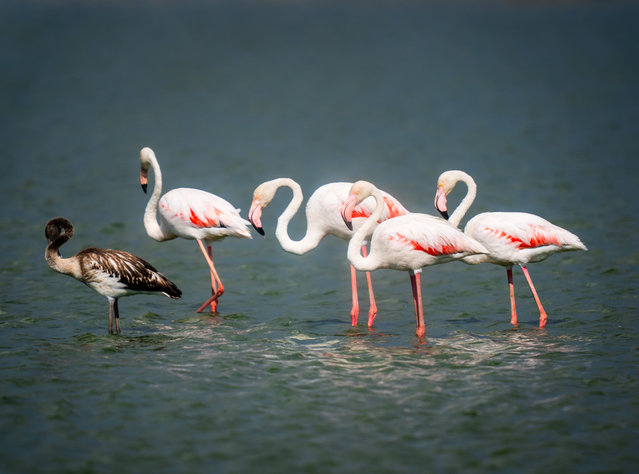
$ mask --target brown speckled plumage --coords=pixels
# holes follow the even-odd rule
[[[49,221],[45,229],[45,235],[49,241],[45,253],[45,258],[49,266],[58,272],[72,276],[109,299],[109,332],[113,333],[113,322],[115,322],[117,332],[120,333],[117,298],[140,293],[155,293],[160,292],[174,299],[178,299],[182,296],[179,288],[145,260],[126,251],[97,248],[93,247],[82,250],[70,258],[62,258],[59,253],[59,248],[73,236],[73,227],[70,221],[59,216]]]

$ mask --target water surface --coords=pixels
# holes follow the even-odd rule
[[[637,6],[630,3],[547,3],[315,2],[26,2],[6,2],[0,9],[2,52],[0,130],[3,170],[0,180],[6,199],[2,210],[0,271],[1,469],[5,472],[248,472],[462,472],[635,472],[639,463],[638,426],[637,203],[639,136]],[[263,215],[266,237],[221,242],[214,245],[216,264],[227,290],[215,316],[194,313],[208,292],[207,268],[195,243],[181,240],[158,243],[147,237],[141,222],[146,200],[138,184],[138,152],[145,145],[156,149],[167,190],[185,185],[215,192],[247,212],[256,185],[282,175],[298,180],[307,195],[324,182],[368,179],[398,197],[410,210],[431,213],[437,176],[446,169],[463,169],[475,177],[480,191],[471,212],[513,210],[537,213],[578,234],[590,251],[560,254],[529,268],[550,318],[546,329],[537,328],[538,311],[520,271],[515,272],[520,327],[511,328],[505,270],[496,266],[470,267],[457,263],[425,269],[422,277],[427,323],[426,341],[417,341],[408,275],[380,270],[373,274],[379,312],[374,329],[365,328],[367,305],[362,281],[360,326],[349,326],[350,292],[345,242],[330,237],[303,258],[282,252],[274,236],[276,221],[291,195],[282,190]],[[149,260],[184,290],[182,301],[143,295],[120,300],[123,335],[107,336],[107,301],[77,282],[52,272],[44,263],[44,224],[58,214],[73,220],[77,235],[61,249],[65,256],[91,245],[129,250]],[[301,238],[306,225],[300,215],[291,223],[291,235]]]

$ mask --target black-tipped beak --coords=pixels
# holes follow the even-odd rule
[[[437,189],[435,197],[434,202],[435,207],[444,219],[448,220],[449,216],[447,210],[447,200],[446,193],[443,186],[439,185]]]
[[[340,213],[345,224],[350,231],[353,231],[352,218],[353,210],[356,205],[356,196],[351,194],[343,204],[341,208]]]
[[[145,184],[141,184],[142,189],[145,194],[147,193],[147,189],[148,187],[147,183],[143,183]]]
[[[265,233],[262,227],[259,227],[255,225],[255,224],[251,222],[253,227],[260,235],[264,236],[265,234]]]
[[[262,208],[259,199],[255,198],[253,201],[250,208],[248,216],[251,223],[253,227],[260,235],[264,236],[265,233],[261,224],[261,220]]]
[[[348,229],[352,231],[353,229],[353,227],[352,222],[344,220],[345,223]]]
[[[347,227],[351,232],[353,229],[352,221],[351,220],[347,218],[346,213],[345,206],[344,206],[341,211],[341,215],[344,222]]]

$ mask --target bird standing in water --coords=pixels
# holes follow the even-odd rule
[[[152,149],[145,147],[140,152],[140,183],[144,192],[147,193],[148,175],[149,168],[153,170],[155,178],[154,188],[146,207],[144,217],[144,224],[147,234],[156,241],[164,241],[179,238],[196,240],[210,269],[212,296],[196,311],[201,312],[209,305],[211,312],[216,312],[219,297],[224,293],[224,287],[213,263],[211,242],[227,237],[252,238],[247,226],[249,222],[240,216],[240,211],[219,196],[201,190],[190,188],[179,188],[169,191],[161,197],[162,189],[162,176],[159,164]],[[160,222],[158,225],[157,216],[159,211]]]
[[[572,250],[588,250],[576,235],[536,215],[520,212],[487,212],[476,215],[466,225],[464,233],[478,241],[489,251],[485,254],[463,258],[464,263],[473,264],[488,262],[506,267],[511,307],[511,324],[516,325],[518,322],[516,310],[512,268],[515,263],[521,267],[540,312],[539,327],[543,328],[547,321],[547,314],[542,305],[526,266],[530,262],[542,261],[554,253]],[[476,184],[472,177],[463,171],[451,170],[440,174],[434,203],[437,210],[454,225],[457,227],[475,199],[477,190]],[[467,185],[467,194],[449,218],[447,210],[447,197],[459,180]]]
[[[72,276],[107,298],[109,305],[109,333],[113,334],[114,330],[119,334],[121,333],[118,304],[118,298],[141,293],[161,293],[173,299],[179,299],[182,293],[176,285],[143,259],[126,251],[97,248],[93,247],[87,248],[68,258],[61,258],[59,251],[61,246],[72,238],[74,231],[73,224],[67,219],[60,216],[49,221],[45,228],[45,235],[48,241],[45,253],[45,260],[52,269],[60,273]]]
[[[369,182],[359,181],[352,185],[348,197],[341,210],[342,217],[347,226],[351,226],[352,215],[354,207],[368,197],[373,196],[376,202],[376,209],[365,221],[351,239],[348,246],[347,257],[358,271],[371,271],[382,268],[408,271],[410,275],[416,318],[416,336],[423,338],[425,331],[420,276],[423,267],[449,262],[466,256],[486,252],[483,246],[441,218],[425,214],[411,213],[393,218],[376,225],[383,209],[383,199],[379,190]],[[369,256],[362,256],[360,250],[364,237],[371,231]]]
[[[328,235],[333,235],[348,241],[353,236],[353,230],[349,230],[344,224],[340,215],[340,209],[346,199],[352,183],[340,182],[328,183],[315,190],[308,200],[305,211],[307,224],[306,233],[302,239],[295,241],[288,235],[288,225],[301,206],[303,197],[300,185],[290,178],[278,178],[260,184],[254,191],[252,203],[249,213],[249,219],[258,232],[264,236],[261,220],[262,211],[269,205],[280,187],[288,187],[294,192],[289,204],[279,218],[275,234],[281,246],[285,251],[298,255],[303,255],[317,247],[322,239]],[[380,221],[396,217],[408,212],[399,201],[387,193],[382,191],[384,206]],[[353,211],[353,223],[356,230],[375,209],[373,198],[361,202]],[[357,325],[359,308],[355,267],[351,266],[351,283],[352,305],[350,314],[352,327]],[[366,271],[366,277],[370,303],[368,317],[368,326],[372,328],[377,311],[372,285],[370,273]],[[366,242],[362,246],[362,252],[366,255]]]

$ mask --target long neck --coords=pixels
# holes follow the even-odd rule
[[[471,176],[463,172],[458,172],[458,180],[464,182],[467,187],[467,193],[463,199],[449,218],[449,222],[458,227],[460,223],[475,199],[477,190],[476,184]]]
[[[373,229],[382,215],[384,204],[380,190],[374,189],[371,194],[374,198],[376,202],[376,206],[374,211],[365,221],[353,236],[349,242],[347,253],[348,259],[355,268],[360,271],[373,271],[379,267],[378,257],[372,245],[368,257],[363,257],[361,253],[361,249],[367,236],[371,235]]]
[[[154,186],[153,191],[146,206],[144,216],[144,225],[148,235],[155,240],[160,241],[169,240],[171,237],[165,233],[157,221],[157,210],[162,190],[162,174],[158,163],[154,156],[150,160],[154,175]]]
[[[60,273],[70,275],[76,278],[80,278],[80,267],[75,257],[67,258],[62,258],[59,253],[59,248],[71,238],[73,234],[73,231],[67,231],[48,244],[45,251],[45,259],[48,265],[54,270]]]
[[[282,248],[287,252],[299,255],[305,254],[316,247],[323,236],[318,234],[317,232],[309,231],[310,224],[307,217],[307,230],[305,235],[301,240],[295,241],[291,239],[288,233],[288,225],[299,209],[303,200],[303,196],[301,188],[298,183],[288,177],[275,180],[276,188],[285,186],[290,188],[293,192],[293,196],[288,205],[278,219],[277,227],[275,234]]]

